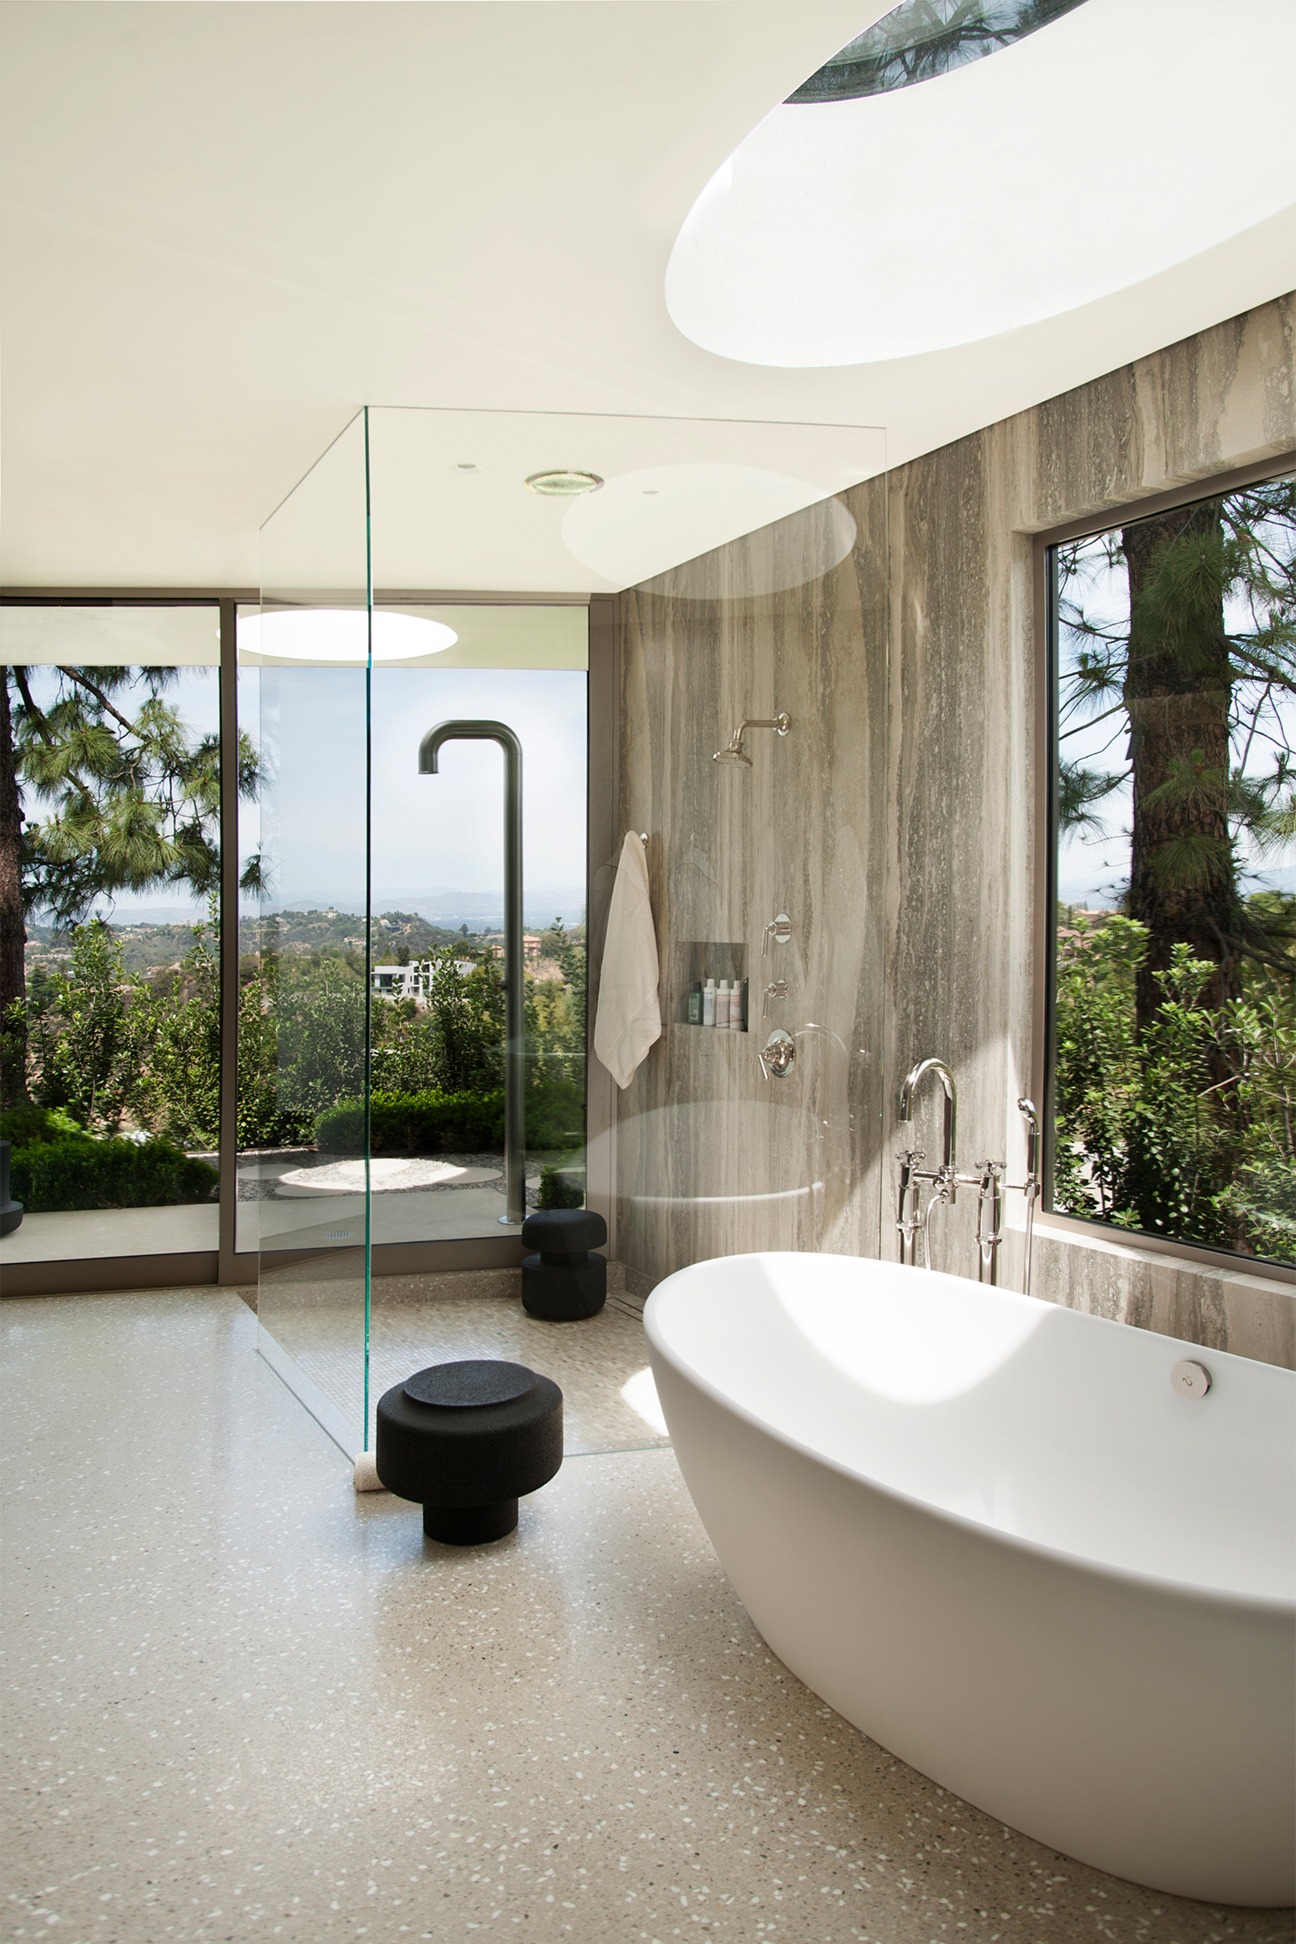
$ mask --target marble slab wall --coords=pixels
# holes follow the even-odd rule
[[[619,600],[621,825],[647,831],[667,1031],[618,1103],[618,1253],[641,1286],[695,1259],[758,1247],[812,1247],[894,1257],[895,1150],[904,1145],[939,1153],[939,1100],[925,1096],[911,1130],[896,1125],[898,1082],[916,1059],[939,1054],[959,1078],[959,1162],[1001,1157],[1020,1181],[1025,1138],[1015,1099],[1038,1085],[1040,648],[1033,535],[1296,446],[1296,306],[1289,297],[1261,308],[917,460],[634,590]],[[1130,1252],[1043,1247],[1036,1293],[1145,1321]],[[752,1032],[724,1035],[683,1024],[695,941],[729,944],[752,982]],[[798,1062],[786,1082],[761,1077],[760,983],[786,977],[790,991],[769,1017],[795,1035]],[[975,1195],[963,1194],[932,1239],[939,1266],[974,1274]],[[753,731],[750,770],[711,761],[741,717],[783,710],[794,719],[787,739]],[[1244,1334],[1285,1351],[1244,1351],[1292,1360],[1287,1310]],[[782,910],[793,919],[794,941],[760,960],[762,926]],[[844,515],[857,531],[842,559]]]
[[[880,1240],[876,1126],[881,1109],[881,1003],[885,941],[886,655],[886,480],[876,480],[850,496],[849,515],[831,500],[622,596],[622,826],[649,832],[648,858],[663,974],[664,1036],[621,1097],[618,1125],[618,1254],[635,1269],[655,1275],[701,1257],[755,1248],[820,1247],[875,1254]],[[721,1032],[687,1024],[688,985],[714,965],[721,976],[748,977],[750,1032]],[[712,760],[744,717],[791,716],[790,733],[748,732],[751,768]],[[763,1077],[757,1051],[776,1023],[797,1037],[796,1069],[786,1081]],[[794,936],[761,956],[765,924],[786,911]],[[761,989],[778,979],[789,988],[761,1026]]]

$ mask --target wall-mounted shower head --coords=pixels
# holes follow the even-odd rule
[[[713,760],[737,763],[747,767],[752,767],[752,759],[746,754],[743,746],[744,732],[749,729],[760,728],[772,729],[780,736],[786,736],[791,725],[791,717],[785,712],[781,712],[772,719],[745,719],[739,724],[726,748],[713,754]]]

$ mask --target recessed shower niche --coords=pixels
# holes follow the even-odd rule
[[[746,946],[740,942],[685,940],[679,942],[676,951],[676,974],[671,1015],[678,1024],[711,1027],[724,1024],[731,1030],[748,1031],[750,1012]],[[721,990],[738,998],[738,1009],[722,1022],[714,1016]],[[705,1003],[709,993],[712,1000],[710,1009]]]

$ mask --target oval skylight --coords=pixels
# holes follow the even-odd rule
[[[1229,14],[1230,39],[1247,57],[1220,60],[1216,0],[1085,0],[1041,30],[912,86],[892,86],[872,95],[779,105],[742,143],[699,196],[676,241],[666,273],[665,300],[674,323],[691,341],[725,358],[778,367],[846,366],[910,357],[981,340],[1073,311],[1181,265],[1287,209],[1296,199],[1296,145],[1290,141],[1290,74],[1296,71],[1296,7],[1288,0],[1236,0]],[[1275,262],[1273,295],[1285,288],[1283,264]]]
[[[915,85],[1010,46],[1079,6],[1085,0],[905,0],[855,38],[787,98],[789,105],[853,99]]]

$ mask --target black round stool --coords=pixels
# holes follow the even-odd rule
[[[562,1393],[557,1384],[523,1366],[505,1361],[469,1360],[425,1368],[386,1392],[377,1404],[375,1466],[382,1485],[396,1495],[423,1504],[424,1533],[444,1544],[470,1545],[501,1539],[518,1526],[518,1498],[539,1489],[560,1470],[563,1452]]]
[[[522,1301],[527,1313],[541,1320],[576,1320],[590,1317],[600,1312],[606,1300],[607,1258],[588,1252],[608,1240],[605,1218],[590,1210],[541,1210],[527,1216],[520,1231],[523,1244],[539,1252],[524,1257],[522,1269]]]

